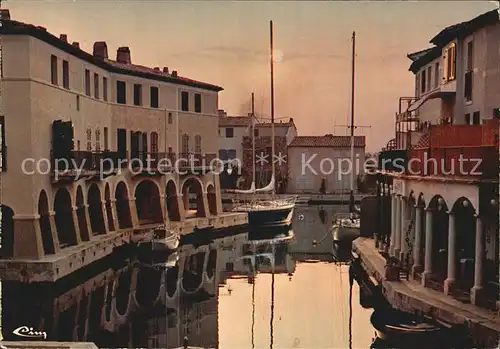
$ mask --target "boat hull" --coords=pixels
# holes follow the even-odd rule
[[[282,207],[271,207],[267,209],[263,209],[248,211],[248,220],[250,228],[263,227],[270,227],[277,226],[290,225],[292,221],[294,209],[293,205]]]
[[[360,228],[358,227],[346,227],[338,225],[334,225],[332,228],[332,232],[333,240],[336,243],[341,243],[347,241],[351,241],[359,237],[360,235]]]
[[[180,241],[181,240],[175,237],[168,237],[170,238],[162,239],[156,239],[152,241],[151,240],[152,250],[155,252],[171,252],[175,251],[179,247]]]

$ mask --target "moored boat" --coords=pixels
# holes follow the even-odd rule
[[[353,240],[360,236],[360,218],[355,216],[352,214],[338,214],[334,219],[332,223],[331,233],[333,238],[334,243],[338,244],[345,243],[343,242],[349,243]]]
[[[173,252],[179,247],[180,243],[180,235],[175,232],[175,231],[168,229],[164,226],[159,226],[155,231],[154,237],[151,241],[152,247],[153,252]]]

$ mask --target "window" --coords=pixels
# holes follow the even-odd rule
[[[0,116],[0,153],[1,151],[0,158],[0,172],[4,172],[7,168],[6,163],[6,153],[5,132],[5,121],[3,116]]]
[[[108,85],[107,83],[108,81],[106,77],[103,77],[103,100],[106,101],[108,100]]]
[[[473,113],[473,125],[479,125],[480,123],[480,112],[478,111]]]
[[[58,85],[58,71],[57,62],[57,58],[55,55],[51,55],[51,83],[55,85]]]
[[[123,81],[118,81],[116,82],[117,94],[117,103],[122,104],[126,104],[126,83]]]
[[[182,92],[181,93],[181,110],[184,111],[189,111],[189,96],[188,92],[184,91]]]
[[[421,93],[425,93],[426,85],[426,72],[424,69],[421,73]]]
[[[466,114],[465,115],[465,122],[466,124],[470,124],[471,123],[470,114],[468,113]]]
[[[134,105],[139,106],[143,105],[142,104],[142,85],[138,84],[134,84]]]
[[[467,58],[466,67],[465,80],[464,93],[464,97],[467,102],[472,101],[473,81],[473,41],[469,41],[467,45]]]
[[[152,108],[158,108],[159,106],[159,92],[158,87],[153,87],[153,85],[150,89],[150,93],[151,105]]]
[[[201,94],[195,94],[195,112],[197,113],[201,113]]]
[[[92,149],[92,131],[89,127],[86,132],[87,134],[87,151],[91,151]]]
[[[437,88],[439,84],[439,62],[437,62],[435,63],[434,76],[434,88]]]
[[[89,96],[91,95],[90,82],[90,71],[87,69],[85,69],[85,92],[87,96]]]
[[[172,114],[170,111],[168,114],[168,124],[172,124],[173,120],[172,119]]]
[[[227,151],[225,149],[221,149],[220,151],[219,149],[219,156],[220,160],[224,160],[222,161],[228,160]]]
[[[427,69],[427,84],[426,91],[430,91],[431,90],[432,76],[432,69],[430,65]]]
[[[195,148],[194,152],[197,154],[201,154],[202,150],[201,149],[201,137],[200,135],[196,135],[195,138]]]
[[[226,128],[225,130],[225,134],[226,138],[233,138],[234,136],[234,129],[232,128]]]
[[[187,154],[189,153],[189,136],[186,134],[185,133],[182,137],[182,153],[186,155]]]
[[[63,61],[63,66],[62,64],[63,70],[63,87],[67,89],[69,89],[69,62],[67,61]]]
[[[96,73],[94,73],[94,97],[97,99],[99,99],[99,75]]]
[[[456,48],[455,44],[453,44],[445,50],[446,68],[446,76],[445,76],[447,81],[453,80],[455,79],[456,69]]]
[[[420,95],[420,75],[418,72],[415,76],[415,97],[419,97]]]
[[[158,135],[156,132],[152,132],[150,137],[151,147],[151,153],[153,154],[157,154],[158,152]]]
[[[108,134],[108,127],[104,127],[104,150],[107,151],[109,150],[109,145],[108,141],[109,143]]]
[[[259,129],[255,128],[254,131],[254,137],[259,137]]]
[[[469,41],[467,45],[467,67],[466,71],[472,71],[473,69],[473,41]]]
[[[118,155],[120,159],[125,159],[127,154],[127,131],[124,129],[117,129],[117,149]]]
[[[231,160],[236,159],[236,150],[234,149],[228,149],[227,152],[228,160]]]
[[[80,109],[80,96],[78,95],[76,95],[76,108],[78,112]]]
[[[97,150],[95,151],[100,151],[100,131],[98,127],[95,131],[96,145],[95,149]]]

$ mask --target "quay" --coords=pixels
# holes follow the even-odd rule
[[[353,252],[359,256],[362,266],[369,276],[374,278],[382,289],[382,293],[389,303],[395,308],[402,311],[429,316],[450,325],[467,325],[469,332],[475,340],[475,347],[494,347],[498,345],[498,339],[500,335],[500,318],[497,312],[480,308],[470,304],[465,304],[434,290],[425,287],[418,283],[409,280],[389,281],[386,277],[386,261],[375,246],[375,240],[370,238],[358,238],[353,243]]]
[[[289,197],[295,195],[298,197],[297,202],[301,204],[320,205],[342,205],[349,205],[349,193],[334,193],[332,194],[276,194],[276,197],[281,198]],[[227,204],[231,203],[239,198],[244,196],[232,193],[222,192],[222,200],[223,204]],[[272,198],[270,194],[262,193],[257,193],[253,195],[257,199],[263,200]],[[369,195],[356,193],[354,196],[355,199],[355,203],[359,204],[364,197]]]

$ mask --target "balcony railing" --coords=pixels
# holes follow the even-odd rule
[[[60,155],[56,157],[51,153],[52,166],[53,170],[59,172],[69,172],[78,170],[87,171],[107,171],[119,168],[119,157],[118,152],[108,151],[97,152],[93,151],[71,151],[65,156]]]

